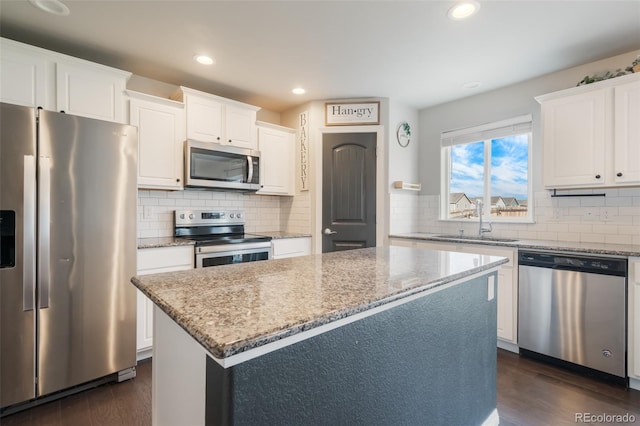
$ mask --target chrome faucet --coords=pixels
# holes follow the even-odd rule
[[[481,200],[477,200],[476,208],[476,212],[479,218],[479,223],[478,238],[482,238],[484,233],[487,232],[491,232],[492,230],[492,225],[489,221],[488,226],[489,227],[483,227],[483,203]]]

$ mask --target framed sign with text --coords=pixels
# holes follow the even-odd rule
[[[379,124],[379,113],[380,101],[372,101],[374,102],[352,103],[329,102],[325,104],[325,126],[352,125],[375,125]]]

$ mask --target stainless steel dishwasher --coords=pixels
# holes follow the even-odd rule
[[[529,351],[558,359],[623,378],[626,377],[626,289],[627,259],[527,251],[519,251],[519,332],[518,346],[525,355]]]

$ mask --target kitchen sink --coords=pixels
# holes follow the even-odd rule
[[[517,239],[501,238],[482,236],[483,237],[477,236],[464,235],[446,234],[442,234],[438,235],[433,236],[435,237],[444,239],[465,240],[473,241],[508,242],[514,242],[518,241]]]

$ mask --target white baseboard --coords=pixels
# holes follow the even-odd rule
[[[153,349],[151,346],[150,348],[138,351],[136,354],[136,361],[139,361],[152,357]]]
[[[519,347],[515,344],[505,341],[498,339],[497,342],[497,347],[506,350],[516,353],[519,353]]]

